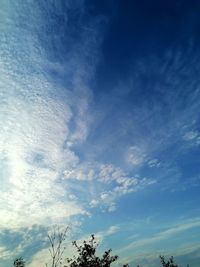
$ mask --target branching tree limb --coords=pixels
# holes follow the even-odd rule
[[[50,243],[50,245],[49,252],[51,257],[51,261],[48,265],[46,262],[46,267],[58,267],[62,265],[63,258],[63,254],[66,248],[64,245],[64,242],[66,238],[67,233],[69,229],[69,227],[66,227],[64,230],[58,227],[54,227],[54,229],[48,235],[48,239]]]

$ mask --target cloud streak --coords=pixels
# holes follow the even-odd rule
[[[152,245],[163,240],[169,239],[169,238],[182,232],[188,231],[189,230],[193,228],[199,228],[200,226],[200,219],[198,218],[194,218],[193,220],[189,220],[178,225],[175,225],[175,226],[161,232],[158,232],[155,236],[143,239],[137,240],[124,247],[124,248],[119,250],[119,253],[121,253],[128,250],[132,250],[136,249],[150,245]]]

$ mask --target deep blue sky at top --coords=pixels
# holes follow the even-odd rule
[[[189,1],[185,0],[175,1],[171,0],[167,1],[151,0],[153,1],[140,0],[112,1],[92,1],[88,0],[86,5],[92,14],[104,15],[108,18],[109,26],[106,31],[102,46],[102,51],[103,59],[97,71],[97,83],[101,85],[101,90],[109,90],[110,85],[117,82],[122,79],[127,78],[130,74],[130,69],[135,62],[142,60],[150,55],[161,57],[170,49],[187,49],[192,40],[194,43],[194,48],[198,50],[199,48],[198,44],[200,36],[200,19],[199,17],[200,5],[199,1]]]
[[[55,13],[49,22],[49,36],[51,36],[51,42],[47,42],[45,34],[43,44],[49,48],[47,50],[51,59],[65,61],[69,56],[66,49],[66,45],[69,51],[74,45],[74,41],[78,42],[80,39],[80,32],[82,24],[89,25],[91,20],[98,17],[97,27],[102,28],[102,32],[96,37],[102,40],[101,46],[98,51],[101,51],[101,57],[95,73],[95,81],[93,80],[93,88],[97,88],[95,95],[104,91],[108,91],[115,86],[121,81],[130,77],[134,65],[141,61],[148,61],[150,56],[163,57],[169,49],[187,51],[191,44],[193,45],[193,53],[200,50],[198,44],[200,36],[200,20],[199,16],[200,6],[200,2],[195,0],[191,1],[183,0],[172,1],[174,0],[164,1],[154,0],[150,1],[144,0],[127,0],[105,1],[107,0],[98,1],[86,0],[84,10],[76,9],[76,4],[74,4],[74,8],[69,11],[67,2],[63,1],[61,6],[63,13],[68,11],[68,22],[65,22],[65,17]],[[59,36],[59,44],[53,42],[52,35]],[[92,60],[93,56],[91,52],[95,53],[97,51],[90,51],[88,57]],[[41,2],[41,6],[45,11],[45,7]],[[44,37],[40,36],[41,42]],[[70,36],[68,33],[70,27]],[[63,83],[64,77],[61,78]]]
[[[183,89],[168,86],[167,88],[162,89],[167,83],[166,73],[162,74],[156,72],[166,63],[169,67],[174,64],[173,60],[178,53],[182,53],[182,66],[178,66],[176,70],[180,74],[182,68],[192,69],[191,72],[196,75],[198,71],[198,66],[194,68],[193,57],[198,57],[199,53],[199,47],[200,17],[199,19],[200,3],[197,1],[159,1],[155,0],[151,1],[91,1],[87,0],[85,6],[84,15],[80,18],[88,21],[95,17],[101,18],[98,27],[103,28],[99,38],[103,40],[98,50],[100,54],[94,77],[91,82],[91,86],[93,90],[94,96],[95,110],[102,109],[102,105],[112,106],[113,105],[126,114],[127,111],[133,109],[134,105],[138,105],[143,104],[153,106],[154,102],[159,103],[163,119],[166,115],[166,122],[172,118],[168,114],[173,112],[171,106],[177,105],[178,109],[183,110],[187,104],[188,95],[191,90],[190,86]],[[77,18],[75,13],[75,19],[72,19],[71,25],[78,31],[77,23],[82,23]],[[174,103],[166,100],[168,96],[167,89],[171,95],[175,92]],[[182,83],[188,81],[188,77],[179,77]],[[121,89],[116,89],[122,83],[127,83],[128,90],[125,85]],[[135,86],[130,81],[133,77],[139,85]],[[140,72],[140,65],[146,66],[146,70]],[[107,114],[120,112],[112,109]],[[94,135],[93,138],[97,143],[98,136]],[[96,50],[88,52],[90,57],[93,52],[95,54]],[[177,102],[180,94],[181,96],[181,101]],[[166,56],[171,52],[173,56]],[[115,123],[115,117],[113,118],[113,126]]]

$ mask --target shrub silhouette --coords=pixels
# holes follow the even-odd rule
[[[23,258],[21,256],[20,258],[16,258],[14,261],[13,265],[15,266],[13,267],[25,267],[25,262]]]
[[[163,267],[178,267],[178,265],[174,263],[174,259],[172,255],[167,262],[166,260],[165,262],[165,260],[164,256],[160,256],[160,260]]]
[[[74,258],[67,258],[67,265],[63,266],[65,267],[110,267],[110,265],[118,259],[118,256],[111,256],[110,254],[112,250],[110,249],[104,252],[104,254],[100,257],[96,255],[96,251],[98,244],[95,239],[94,235],[91,235],[91,237],[89,241],[83,241],[83,245],[78,245],[76,241],[75,240],[72,244],[76,247],[78,254],[79,255],[72,257]]]
[[[63,265],[63,254],[66,248],[64,244],[68,228],[62,229],[54,228],[52,232],[48,234],[48,238],[50,243],[50,247],[49,250],[51,258],[49,264],[46,264],[46,267],[57,267],[61,266],[66,267],[110,267],[112,263],[113,263],[118,259],[117,255],[112,256],[111,254],[112,250],[110,249],[105,251],[101,257],[96,255],[98,244],[93,234],[88,241],[83,241],[82,245],[78,245],[77,241],[73,241],[72,244],[77,250],[77,255],[75,255],[71,258],[66,258],[66,263],[67,264]],[[166,260],[164,256],[160,256],[160,260],[163,267],[179,267],[174,261],[173,256]],[[19,257],[14,260],[14,267],[25,267],[25,262],[23,258]],[[123,267],[130,267],[126,263]],[[136,267],[140,267],[139,265]],[[189,265],[186,266],[189,267]]]

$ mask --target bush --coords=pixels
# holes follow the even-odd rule
[[[14,267],[25,267],[25,262],[23,258],[21,257],[19,258],[17,258],[15,259],[13,265],[14,263]]]
[[[78,245],[76,241],[75,240],[72,244],[76,247],[78,254],[79,255],[72,257],[74,258],[67,258],[67,265],[64,266],[67,267],[110,267],[111,264],[117,260],[118,256],[111,256],[110,254],[112,250],[110,249],[104,252],[104,254],[100,257],[96,256],[96,251],[98,244],[95,240],[95,239],[94,235],[91,235],[91,237],[89,241],[83,241],[83,245]]]

